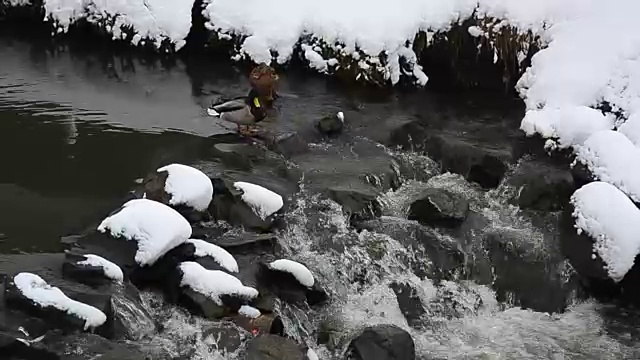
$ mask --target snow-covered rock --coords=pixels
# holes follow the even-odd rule
[[[283,206],[283,201],[282,196],[270,190],[258,185],[251,183],[238,181],[233,184],[238,191],[242,191],[241,199],[263,220],[280,210]]]
[[[182,164],[171,164],[157,169],[157,172],[167,172],[168,174],[165,183],[164,189],[170,196],[169,205],[183,205],[188,206],[198,211],[205,211],[211,202],[213,194],[213,186],[208,176],[198,169]]]
[[[179,267],[182,273],[182,277],[180,286],[189,288],[194,291],[203,295],[210,299],[220,306],[224,305],[223,296],[229,296],[237,299],[241,302],[243,301],[248,302],[258,296],[258,291],[251,287],[244,286],[240,280],[233,276],[224,272],[215,270],[207,270],[199,264],[194,262],[183,262]]]
[[[285,272],[290,274],[294,276],[299,283],[305,286],[310,288],[314,286],[315,281],[314,276],[308,268],[302,264],[288,259],[279,259],[269,263],[269,268],[273,270]]]
[[[97,229],[103,233],[107,233],[116,238],[120,237],[137,243],[137,251],[135,255],[135,260],[138,265],[143,266],[152,265],[168,251],[185,242],[190,238],[192,231],[190,224],[174,209],[155,201],[144,199],[135,199],[124,204],[121,209],[103,220]]]
[[[261,314],[260,310],[248,305],[242,305],[238,311],[239,314],[251,318],[256,318],[260,316],[261,316]]]
[[[210,257],[215,261],[222,267],[228,271],[233,272],[239,272],[238,265],[234,257],[229,252],[222,248],[214,244],[207,242],[203,240],[195,239],[190,239],[186,242],[193,244],[195,247],[195,257]]]
[[[91,254],[82,255],[87,259],[77,263],[80,265],[86,265],[101,268],[105,276],[117,282],[123,282],[124,277],[123,273],[119,266],[108,260],[97,255]]]
[[[587,167],[588,169],[597,179],[614,185],[636,202],[640,202],[640,169],[637,165],[640,161],[640,149],[635,146],[627,137],[620,132],[611,130],[607,130],[594,133],[580,146],[576,146],[576,160]]]
[[[107,316],[100,310],[94,307],[67,297],[59,288],[51,286],[39,276],[31,273],[22,272],[16,275],[13,279],[13,283],[23,296],[37,306],[44,309],[51,308],[84,321],[84,330],[93,329],[100,327],[107,321]]]
[[[87,285],[97,287],[104,285],[108,285],[112,283],[122,283],[124,280],[124,274],[121,268],[116,264],[100,256],[92,254],[87,254],[81,255],[70,252],[65,252],[65,260],[62,266],[63,275],[66,277]]]
[[[604,182],[593,182],[582,187],[573,194],[571,202],[574,207],[573,215],[578,233],[583,232],[593,240],[593,260],[596,254],[604,261],[609,277],[615,281],[620,281],[633,266],[635,257],[640,251],[640,211],[628,197],[614,186]]]

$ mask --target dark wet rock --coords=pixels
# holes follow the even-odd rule
[[[443,237],[431,229],[413,221],[409,221],[405,219],[389,217],[382,218],[361,222],[355,224],[358,229],[371,231],[387,235],[395,239],[414,252],[418,260],[426,260],[420,263],[410,263],[417,276],[426,276],[432,279],[450,278],[464,270],[467,257],[460,244],[447,237]]]
[[[412,360],[416,358],[415,345],[413,340],[410,334],[398,327],[393,325],[378,325],[365,328],[362,333],[351,342],[347,351],[347,359],[352,360]]]
[[[265,152],[257,147],[246,143],[218,143],[213,146],[212,151],[213,156],[220,159],[224,165],[234,168],[247,169],[251,169],[253,163],[257,160],[264,159],[265,155]]]
[[[291,360],[304,360],[305,356],[300,346],[291,339],[279,336],[267,334],[259,336],[253,339],[248,343],[246,353],[246,360],[280,360],[284,359]]]
[[[429,129],[416,121],[405,124],[392,132],[389,145],[400,146],[406,150],[411,150],[425,152],[428,156],[439,162],[443,171],[455,173],[463,175],[469,181],[476,182],[485,188],[494,188],[499,185],[506,172],[512,158],[511,149],[504,148],[499,146],[481,142],[460,134],[450,134],[437,130]]]
[[[240,348],[244,342],[253,337],[248,331],[239,328],[232,321],[222,321],[220,322],[211,324],[202,330],[202,339],[207,342],[213,343],[213,347],[217,350],[222,350],[226,352],[233,352]]]
[[[264,288],[282,300],[293,303],[301,303],[306,301],[309,305],[313,306],[325,302],[328,298],[326,292],[315,282],[313,287],[309,288],[301,284],[291,273],[272,269],[266,263],[259,263],[258,283],[261,291]]]
[[[232,316],[231,321],[238,326],[250,332],[257,334],[271,334],[284,336],[284,325],[280,317],[271,313],[267,314],[263,314],[255,318],[251,318],[241,315]]]
[[[104,271],[101,267],[80,263],[87,260],[86,256],[67,251],[65,254],[65,260],[62,266],[62,270],[63,276],[70,279],[84,284],[93,287],[109,286],[113,284],[113,280],[105,276]]]
[[[401,311],[410,326],[419,326],[421,323],[422,317],[427,313],[418,294],[416,289],[406,283],[401,283],[395,282],[389,285],[394,292],[397,298],[398,304]]]
[[[276,235],[268,233],[262,234],[248,233],[244,232],[240,234],[232,233],[226,234],[217,238],[215,244],[231,252],[240,252],[261,249],[272,249],[277,243],[277,239]]]
[[[144,304],[138,289],[129,282],[120,287],[116,290],[111,297],[114,316],[113,326],[114,330],[114,335],[116,339],[138,340],[153,333],[157,330],[157,325]]]
[[[464,283],[458,283],[451,281],[443,281],[436,284],[436,294],[431,300],[428,305],[428,311],[431,315],[430,318],[437,318],[450,320],[456,318],[462,318],[466,316],[471,316],[476,315],[478,311],[483,305],[483,301],[481,295],[475,290],[471,288]]]
[[[53,334],[52,336],[46,336],[39,345],[40,348],[45,349],[48,353],[57,355],[59,359],[72,360],[100,359],[103,360],[140,360],[144,359],[165,360],[171,359],[171,356],[161,348],[156,346],[147,348],[130,343],[110,341],[102,337],[93,334],[69,335],[61,334],[57,335]]]
[[[153,287],[165,289],[167,284],[166,279],[170,278],[176,271],[179,264],[186,261],[192,261],[196,260],[195,251],[195,246],[190,243],[183,243],[169,251],[160,258],[151,266],[136,267],[130,274],[130,279],[134,284],[140,288]]]
[[[325,116],[316,122],[316,127],[320,133],[329,136],[334,136],[338,135],[343,131],[344,125],[344,113],[340,112],[336,114],[331,116]]]
[[[563,168],[553,164],[549,161],[539,160],[534,160],[528,161],[522,161],[518,166],[511,177],[506,181],[509,185],[514,186],[517,190],[515,195],[511,200],[512,203],[516,204],[523,209],[530,209],[542,211],[555,211],[563,209],[567,204],[571,195],[576,188],[573,177],[566,163]]]
[[[288,133],[279,135],[269,138],[266,142],[268,148],[273,151],[282,155],[287,158],[294,156],[303,154],[309,152],[310,149],[307,141],[303,137],[296,133]]]
[[[349,218],[355,220],[365,220],[381,216],[381,207],[378,201],[378,193],[370,189],[364,188],[353,188],[337,186],[327,189],[327,196],[342,206],[342,208]]]
[[[245,229],[260,232],[267,232],[271,230],[278,224],[277,220],[283,209],[262,220],[241,198],[242,192],[234,187],[231,181],[224,179],[212,179],[214,186],[214,195],[209,210],[214,219],[226,221],[233,225],[238,225],[244,227]]]
[[[413,202],[410,207],[408,218],[411,220],[416,220],[425,225],[434,226],[455,227],[460,225],[466,218],[469,211],[469,202],[459,195],[444,189],[430,188],[425,190],[419,195],[419,199]]]
[[[325,345],[329,350],[334,351],[339,348],[344,334],[344,328],[336,318],[330,317],[322,319],[318,326],[317,335],[317,343],[320,345]]]

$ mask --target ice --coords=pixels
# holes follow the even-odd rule
[[[104,258],[97,255],[91,254],[82,255],[87,259],[82,261],[78,262],[79,265],[86,265],[98,267],[102,268],[105,276],[117,282],[123,282],[124,276],[122,271],[118,265]]]
[[[254,212],[262,219],[265,219],[282,208],[283,204],[283,200],[281,196],[270,190],[258,185],[246,182],[235,182],[234,187],[238,190],[243,192],[241,197],[244,202],[251,207]]]
[[[222,271],[214,270],[207,270],[199,264],[194,262],[182,262],[179,267],[183,274],[180,286],[186,286],[197,292],[206,296],[219,305],[224,305],[220,296],[227,295],[236,296],[248,301],[253,299],[258,296],[258,291],[250,287],[244,286],[239,279]]]
[[[580,188],[572,195],[571,202],[575,209],[573,215],[576,220],[576,228],[590,236],[594,241],[593,250],[604,260],[609,276],[615,281],[620,281],[633,266],[636,255],[640,252],[640,211],[628,197],[614,186],[604,182],[592,182]]]
[[[289,273],[292,275],[303,285],[310,288],[313,287],[315,281],[313,275],[306,266],[294,261],[286,259],[281,259],[271,262],[269,265],[270,268],[276,270]]]
[[[47,282],[37,275],[23,272],[16,275],[13,280],[16,287],[24,296],[43,308],[52,307],[67,313],[85,321],[84,329],[95,328],[100,326],[106,322],[107,318],[103,312],[92,306],[71,299],[64,294],[59,288],[48,285]]]
[[[103,220],[97,230],[104,233],[108,231],[113,237],[122,237],[128,240],[136,240],[138,249],[134,259],[140,266],[152,265],[165,253],[188,240],[192,232],[191,226],[185,218],[172,208],[158,202],[146,199],[136,199],[125,203],[119,211]]]
[[[158,172],[168,171],[168,176],[165,185],[165,191],[171,195],[170,205],[187,205],[198,211],[203,211],[207,209],[212,199],[213,193],[213,186],[210,178],[205,174],[199,170],[189,166],[181,164],[171,164],[157,169]]]
[[[219,264],[228,271],[233,272],[238,272],[239,270],[238,265],[234,257],[228,252],[224,249],[216,245],[202,240],[196,239],[190,239],[187,241],[195,246],[195,256],[199,257],[203,257],[208,256],[215,260]]]

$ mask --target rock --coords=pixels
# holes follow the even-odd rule
[[[238,315],[231,318],[231,321],[238,326],[254,334],[272,334],[282,336],[284,336],[284,324],[279,316],[272,314],[262,314],[254,318],[246,317],[248,316]]]
[[[272,293],[282,300],[293,303],[299,303],[306,302],[312,306],[326,301],[328,297],[325,292],[321,289],[317,283],[314,283],[312,287],[308,287],[300,283],[298,279],[290,273],[273,269],[268,264],[260,263],[259,266],[258,282],[261,293],[263,288],[268,290],[268,292]]]
[[[516,193],[511,200],[512,203],[517,205],[523,209],[530,209],[542,211],[555,211],[563,209],[568,203],[571,195],[576,189],[573,177],[566,164],[565,169],[553,164],[549,161],[535,159],[530,161],[521,161],[514,173],[506,182],[517,189]]]
[[[207,343],[212,343],[216,350],[222,350],[228,353],[234,352],[241,347],[243,343],[252,337],[251,333],[243,329],[239,329],[235,324],[230,321],[221,321],[210,325],[202,331],[202,340]]]
[[[269,149],[275,152],[283,155],[284,157],[289,158],[309,152],[310,149],[307,141],[303,137],[296,133],[289,133],[272,137],[267,141],[267,145]]]
[[[323,134],[328,136],[332,136],[339,135],[342,131],[344,127],[344,116],[343,112],[339,112],[332,116],[326,116],[319,120],[316,124],[316,129]]]
[[[114,316],[113,326],[114,328],[114,337],[117,339],[125,339],[134,341],[138,341],[144,337],[155,333],[157,329],[157,325],[143,303],[138,288],[127,282],[124,286],[118,288],[113,294],[111,299]]]
[[[379,194],[372,190],[363,187],[359,189],[339,186],[335,186],[329,188],[326,192],[329,198],[341,205],[344,211],[351,220],[367,220],[381,215],[381,207],[378,201],[378,196]]]
[[[395,282],[389,285],[396,295],[399,307],[406,320],[409,325],[414,327],[420,325],[422,318],[426,313],[426,311],[416,290],[408,284]]]
[[[348,355],[347,358],[351,360],[411,360],[416,359],[415,346],[414,342],[410,334],[398,327],[393,325],[378,325],[365,328],[362,333],[351,342],[347,351]]]
[[[77,254],[67,251],[65,254],[65,260],[62,266],[62,272],[65,277],[93,287],[109,286],[116,282],[122,282],[122,271],[118,268],[120,273],[113,276],[120,278],[119,280],[110,278],[105,275],[105,269],[102,267],[87,263],[88,257],[83,255]],[[118,267],[114,263],[113,266]]]
[[[284,359],[291,360],[304,360],[305,356],[301,347],[292,340],[284,337],[274,335],[266,334],[257,337],[249,341],[246,352],[246,360],[280,360]]]
[[[405,124],[392,132],[390,140],[390,146],[402,146],[405,150],[422,151],[441,164],[442,171],[456,173],[462,175],[471,182],[476,182],[485,188],[494,188],[499,185],[507,170],[507,164],[512,160],[511,148],[504,148],[488,141],[474,138],[470,135],[457,133],[451,134],[438,129],[430,129],[416,121]]]
[[[420,198],[411,204],[408,217],[411,220],[417,220],[424,225],[433,226],[455,227],[460,225],[466,218],[469,211],[469,202],[460,196],[447,190],[434,188],[430,188],[425,190],[420,194]]]
[[[150,347],[143,348],[132,343],[110,341],[102,337],[92,334],[54,334],[47,336],[37,345],[41,349],[56,356],[55,359],[76,360],[92,359],[111,360],[139,360],[143,359],[166,360],[173,359],[170,355],[160,347]]]
[[[451,281],[440,281],[436,286],[436,294],[431,300],[428,305],[428,311],[430,315],[429,322],[434,318],[446,319],[449,320],[457,318],[463,318],[467,316],[475,316],[483,304],[482,296],[475,290],[471,288],[464,283],[459,283]]]
[[[246,169],[251,169],[253,162],[262,159],[264,162],[265,151],[246,143],[218,143],[213,146],[212,151],[213,156],[220,159],[222,163],[233,168]]]

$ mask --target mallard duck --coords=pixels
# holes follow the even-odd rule
[[[222,120],[228,121],[237,124],[239,133],[250,136],[255,134],[256,130],[251,127],[263,120],[267,115],[265,106],[258,91],[253,87],[245,98],[231,100],[220,104],[212,106],[206,110],[210,116],[218,117]]]

